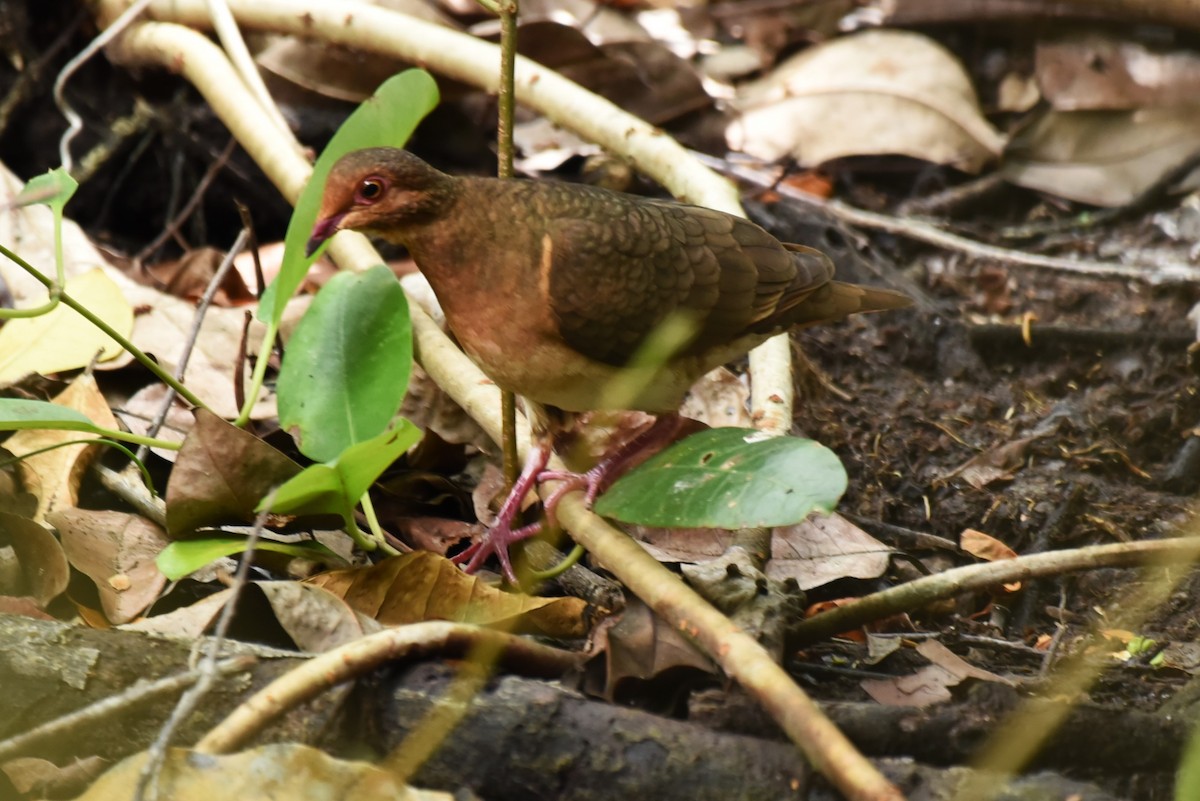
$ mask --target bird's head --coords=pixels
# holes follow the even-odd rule
[[[403,244],[406,230],[434,219],[445,210],[454,197],[457,179],[440,172],[406,151],[394,148],[371,148],[351,152],[337,161],[328,174],[317,220],[307,245],[307,252],[310,256],[323,242],[339,230],[350,229],[375,233]]]

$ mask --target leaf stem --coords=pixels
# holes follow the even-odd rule
[[[515,60],[517,37],[517,0],[501,0],[497,3],[492,0],[480,0],[487,8],[487,2],[493,2],[501,24],[500,49],[500,78],[498,100],[497,147],[498,159],[498,178],[512,178],[514,174],[513,161],[513,140]],[[505,491],[510,491],[515,484],[520,468],[516,432],[516,405],[514,392],[504,391],[501,396],[502,446]]]

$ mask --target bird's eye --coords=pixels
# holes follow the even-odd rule
[[[381,178],[373,177],[369,177],[361,181],[356,192],[356,201],[365,204],[371,204],[379,200],[382,196],[386,188],[385,182]]]

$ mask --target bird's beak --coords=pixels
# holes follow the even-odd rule
[[[345,216],[344,212],[321,220],[316,223],[306,247],[306,256],[311,258],[320,245],[336,233],[339,229],[340,224]]]

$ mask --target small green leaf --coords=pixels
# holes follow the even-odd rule
[[[372,439],[350,447],[329,463],[312,465],[280,486],[271,505],[272,512],[284,514],[307,514],[334,513],[344,517],[390,464],[420,439],[421,433],[417,427],[403,418],[398,418],[392,429]]]
[[[387,80],[343,122],[313,166],[313,174],[298,199],[285,236],[285,249],[279,274],[266,291],[260,302],[258,315],[261,320],[280,320],[287,303],[320,251],[310,259],[305,252],[318,212],[328,172],[340,157],[352,151],[370,147],[389,146],[399,147],[406,143],[419,122],[437,105],[439,98],[436,82],[428,72],[411,68]]]
[[[43,401],[7,398],[0,398],[0,431],[32,429],[69,430],[101,433],[106,432],[81,413],[71,408]]]
[[[412,364],[412,339],[404,291],[390,269],[381,265],[361,274],[339,273],[323,287],[290,338],[277,383],[280,426],[292,433],[302,453],[315,461],[331,461],[349,446],[371,439],[387,429],[403,399]]]
[[[171,542],[156,556],[156,565],[169,580],[174,581],[184,577],[204,567],[217,559],[245,551],[247,546],[247,537],[208,537],[197,539]],[[301,558],[341,563],[342,559],[324,545],[315,541],[289,543],[260,539],[255,545],[256,550],[272,551]]]
[[[845,471],[834,452],[811,440],[789,437],[766,437],[752,429],[721,428],[702,431],[667,448],[621,478],[595,502],[596,513],[625,522],[658,527],[697,527],[731,529],[794,524],[803,520],[813,511],[832,511],[848,484]]]
[[[19,207],[40,204],[46,205],[57,212],[61,212],[78,187],[78,183],[64,168],[60,167],[30,179],[12,203]]]

